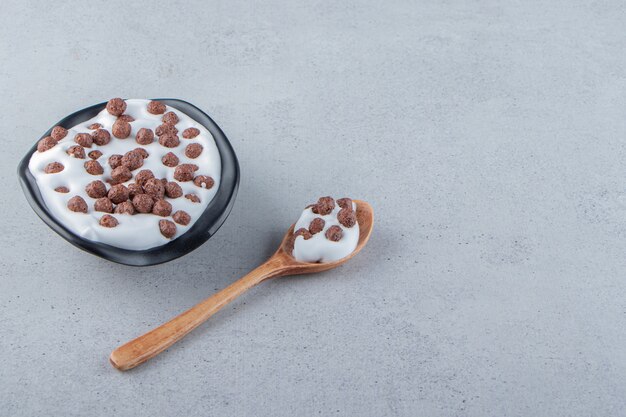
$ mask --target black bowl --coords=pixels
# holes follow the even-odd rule
[[[176,99],[156,99],[185,113],[208,129],[214,138],[221,157],[221,180],[217,193],[202,214],[188,231],[176,239],[164,245],[145,250],[128,250],[84,239],[70,231],[50,213],[39,191],[37,184],[28,167],[31,156],[36,150],[36,144],[29,150],[18,166],[18,173],[21,186],[29,203],[38,216],[53,230],[76,247],[113,262],[135,266],[147,266],[167,262],[182,256],[196,249],[210,238],[224,222],[230,213],[237,193],[240,174],[238,160],[230,143],[218,125],[204,112],[190,103]],[[106,101],[73,113],[55,124],[68,128],[92,118],[105,107]],[[42,137],[48,136],[53,128],[50,128]]]

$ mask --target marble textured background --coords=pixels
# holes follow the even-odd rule
[[[626,416],[626,53],[626,8],[620,1],[445,1],[177,2],[46,2],[4,1],[0,23],[0,124],[2,128],[0,274],[0,416],[62,415],[66,416],[247,415],[264,416],[347,415],[370,416]],[[241,160],[242,180],[238,199],[229,220],[214,238],[192,254],[166,265],[140,269],[115,265],[79,251],[51,232],[28,207],[15,178],[16,162],[49,125],[72,111],[114,97],[182,97],[209,112],[229,136]],[[323,194],[361,198],[372,202],[377,214],[376,232],[364,252],[342,268],[322,275],[275,280],[252,290],[166,353],[133,372],[119,373],[106,361],[112,348],[164,321],[230,283],[266,259],[304,205]]]

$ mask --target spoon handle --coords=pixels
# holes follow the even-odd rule
[[[166,323],[123,345],[114,350],[110,356],[110,361],[114,367],[120,370],[127,370],[135,367],[157,355],[172,345],[201,324],[227,304],[252,287],[266,279],[280,274],[280,269],[272,259],[261,265],[240,279]]]

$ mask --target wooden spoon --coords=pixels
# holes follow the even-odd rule
[[[284,237],[280,246],[273,256],[264,263],[237,281],[166,323],[133,340],[114,350],[110,356],[110,361],[114,367],[120,370],[127,370],[135,367],[155,356],[175,343],[245,291],[267,279],[281,276],[322,272],[336,267],[346,262],[354,256],[365,246],[372,232],[374,217],[372,208],[367,202],[355,200],[357,207],[356,214],[359,225],[360,233],[357,247],[350,255],[337,261],[325,263],[305,263],[297,261],[292,257],[290,244],[294,226],[293,224]]]

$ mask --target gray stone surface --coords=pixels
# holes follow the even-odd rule
[[[2,128],[0,282],[0,416],[253,416],[355,415],[360,416],[626,416],[626,53],[626,11],[622,1],[535,1],[514,3],[453,1],[193,2],[110,1],[88,6],[83,2],[27,2],[3,1],[0,22],[0,124]],[[186,99],[209,112],[227,133],[239,155],[243,180],[233,213],[217,235],[194,253],[165,265],[141,269],[116,265],[77,250],[50,231],[29,208],[15,180],[16,162],[49,125],[72,111],[114,96],[139,97],[168,96]],[[321,194],[348,195],[371,201],[377,213],[376,233],[363,253],[341,269],[317,276],[280,279],[257,287],[157,359],[127,374],[112,369],[107,359],[112,348],[161,323],[243,275],[266,258],[304,205]]]

